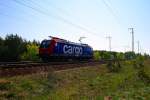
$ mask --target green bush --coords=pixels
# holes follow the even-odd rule
[[[135,69],[142,69],[140,68],[144,67],[144,56],[140,55],[138,55],[135,60],[132,60],[132,64]]]
[[[138,76],[143,82],[144,80],[144,82],[149,84],[150,82],[150,75],[143,69],[145,68],[141,68],[138,72]]]
[[[136,56],[135,52],[128,51],[130,52],[125,52],[124,57],[125,55],[125,59],[129,60],[137,58],[136,57]]]
[[[116,57],[117,55],[117,59],[125,59],[124,54],[122,53],[117,53]]]
[[[138,76],[140,80],[144,81],[146,83],[150,83],[150,76],[146,71],[146,66],[144,64],[144,60],[145,60],[144,56],[140,55],[137,55],[136,59],[132,61],[133,68],[134,67],[137,71],[137,76]]]
[[[98,51],[95,51],[94,54],[94,59],[96,60],[100,60],[100,56]]]
[[[107,65],[108,70],[111,72],[119,72],[121,68],[121,65],[119,61],[115,60],[113,61],[109,61]]]
[[[22,60],[30,60],[35,61],[39,60],[39,57],[37,56],[38,54],[38,49],[39,47],[35,44],[29,44],[26,46],[27,50],[27,51],[22,54],[22,57],[21,55]]]

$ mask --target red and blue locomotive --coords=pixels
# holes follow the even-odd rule
[[[62,39],[55,37],[53,37],[49,40],[43,40],[41,43],[39,50],[39,55],[41,59],[42,57],[42,60],[47,61],[60,60],[65,59],[65,60],[69,59],[84,60],[91,59],[93,56],[93,51],[92,47],[91,47],[87,44],[76,43],[72,42]]]

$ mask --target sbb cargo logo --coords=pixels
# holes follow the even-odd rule
[[[65,45],[64,44],[63,51],[65,54],[69,54],[82,55],[83,49],[82,51],[82,47],[75,46]]]

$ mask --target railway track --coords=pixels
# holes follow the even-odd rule
[[[20,75],[25,75],[29,74],[40,73],[52,71],[64,70],[74,68],[80,67],[93,66],[99,64],[103,64],[107,62],[103,61],[81,61],[79,62],[51,62],[47,63],[39,62],[1,62],[0,65],[0,77],[8,77]]]

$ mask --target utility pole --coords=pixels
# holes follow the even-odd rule
[[[111,38],[113,37],[110,36],[105,37],[109,40],[109,50],[111,53]]]
[[[132,52],[134,52],[134,28],[129,28],[130,31],[131,29],[132,39]]]
[[[138,55],[140,53],[139,50],[140,43],[141,42],[137,41],[138,47]]]

